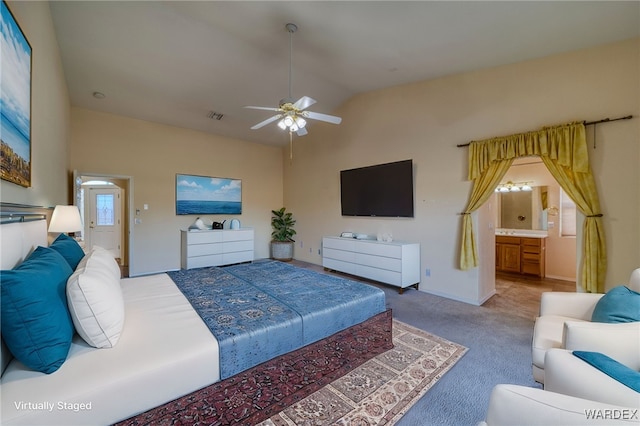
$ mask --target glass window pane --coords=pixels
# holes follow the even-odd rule
[[[114,226],[114,194],[96,194],[96,217],[97,226]]]

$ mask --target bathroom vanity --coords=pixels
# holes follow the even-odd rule
[[[496,233],[496,271],[518,273],[545,277],[545,250],[546,234],[528,233]]]

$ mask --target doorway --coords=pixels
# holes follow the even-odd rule
[[[561,223],[569,212],[563,208],[563,190],[539,157],[523,157],[514,159],[512,165],[503,178],[503,182],[525,183],[529,184],[530,191],[495,193],[491,202],[496,206],[494,211],[496,228],[496,232],[504,230],[508,233],[512,231],[529,231],[546,233],[546,277],[565,281],[576,282],[578,273],[578,243],[575,233],[569,236],[565,231],[566,223]],[[528,195],[530,202],[527,212],[521,214],[529,220],[530,224],[526,227],[514,225],[502,218],[503,206],[500,199],[504,194],[508,194],[517,196]],[[576,212],[574,208],[572,218],[575,230]]]
[[[130,248],[133,243],[133,235],[131,223],[131,211],[133,188],[133,178],[129,176],[110,175],[80,172],[74,169],[73,178],[74,204],[78,206],[83,220],[84,227],[80,238],[84,244],[86,250],[90,250],[92,246],[97,245],[109,250],[117,260],[120,266],[123,277],[129,277],[133,262]]]
[[[97,185],[90,182],[82,185],[84,192],[84,210],[83,215],[84,219],[85,247],[89,250],[95,246],[99,246],[108,250],[117,259],[121,259],[121,251],[123,237],[122,232],[121,196],[123,189],[112,184],[108,185],[101,184]]]

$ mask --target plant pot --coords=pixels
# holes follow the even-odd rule
[[[283,261],[292,261],[293,257],[294,242],[290,242],[272,241],[271,244],[271,255],[272,259]]]

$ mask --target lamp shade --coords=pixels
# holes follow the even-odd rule
[[[78,232],[83,230],[83,226],[78,207],[76,206],[57,205],[54,210],[49,227],[48,231],[54,233]]]

